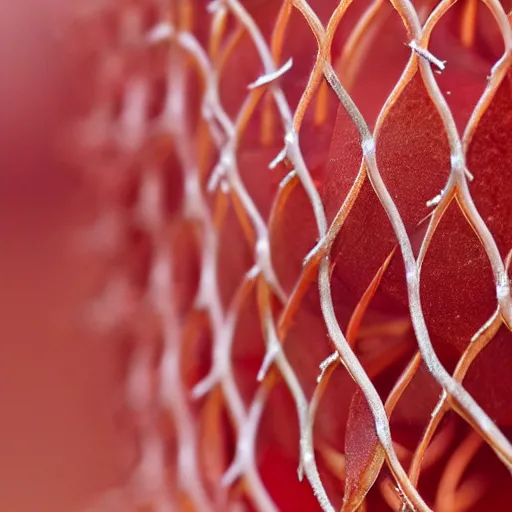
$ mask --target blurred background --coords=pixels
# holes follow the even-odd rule
[[[126,475],[122,454],[123,439],[115,423],[115,412],[122,402],[121,375],[118,347],[87,332],[81,317],[97,271],[76,242],[77,232],[91,220],[91,203],[78,173],[57,147],[66,135],[67,120],[79,105],[71,79],[69,48],[62,44],[69,8],[77,8],[78,3],[59,0],[30,0],[23,2],[0,1],[0,245],[1,249],[0,282],[0,510],[12,512],[71,512],[81,509],[103,490],[119,483]]]

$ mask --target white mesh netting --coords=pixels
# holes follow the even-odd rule
[[[105,510],[310,510],[319,506],[324,510],[475,510],[502,501],[512,460],[507,372],[512,311],[508,272],[510,241],[511,77],[512,31],[506,5],[494,0],[373,2],[216,0],[207,5],[199,0],[141,0],[91,8],[80,21],[91,67],[91,107],[79,133],[89,155],[84,168],[98,188],[99,227],[108,255],[105,292],[101,298],[102,321],[131,345],[125,388],[140,449],[136,466],[126,488],[109,493],[101,502]]]

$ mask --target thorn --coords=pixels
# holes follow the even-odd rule
[[[407,44],[408,46],[419,55],[427,60],[441,71],[444,71],[446,62],[441,60],[437,58],[430,52],[426,49],[419,46],[415,40],[414,40]]]
[[[196,400],[201,398],[211,391],[217,383],[217,378],[214,372],[210,372],[206,377],[194,386],[191,392],[192,399]]]
[[[287,150],[285,146],[278,154],[269,164],[268,167],[271,170],[275,169],[281,162],[283,162],[286,157],[287,151]]]
[[[434,408],[431,413],[431,418],[433,418],[439,415],[440,411],[444,406],[444,402],[446,401],[448,396],[445,390],[444,389],[441,393],[439,400]]]
[[[290,181],[296,176],[296,171],[293,169],[283,178],[279,185],[280,190],[281,189],[285,188]]]
[[[248,85],[248,89],[251,90],[268,84],[276,80],[286,73],[287,71],[291,69],[293,63],[293,59],[291,57],[285,64],[276,70],[270,73],[263,75],[253,82]]]
[[[232,485],[236,479],[240,476],[241,472],[240,464],[236,458],[235,459],[228,468],[224,474],[221,479],[221,485],[224,487],[228,487]]]
[[[320,363],[319,367],[321,371],[320,375],[317,378],[317,383],[320,383],[324,376],[327,369],[339,359],[339,357],[338,352],[334,352]]]
[[[324,246],[326,239],[322,237],[322,240],[318,241],[316,245],[307,253],[303,260],[302,266],[305,267],[309,265],[311,261],[319,260],[325,253],[326,246]]]
[[[261,271],[260,267],[256,264],[248,271],[247,270],[246,277],[249,280],[253,280],[259,275]]]
[[[302,459],[299,463],[297,470],[297,474],[299,482],[302,482],[304,477],[304,469],[302,461]]]
[[[275,343],[271,343],[268,347],[261,366],[258,372],[257,377],[257,382],[262,382],[266,376],[270,367],[274,361],[280,349],[280,345]]]
[[[173,35],[175,31],[173,26],[167,22],[162,22],[157,25],[152,29],[150,31],[148,35],[148,42],[151,44],[156,44],[165,41],[169,40]]]
[[[440,193],[433,198],[431,199],[426,202],[426,206],[429,208],[435,206],[436,206],[441,202],[443,194],[443,190],[441,190]]]
[[[224,167],[219,163],[215,168],[212,173],[208,181],[207,186],[207,191],[210,193],[214,193],[217,188],[221,180],[225,173]]]
[[[222,2],[219,0],[212,0],[206,7],[207,12],[211,14],[215,13],[216,12],[221,8]]]

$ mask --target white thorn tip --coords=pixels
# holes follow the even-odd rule
[[[246,277],[249,280],[253,280],[259,275],[261,271],[260,267],[256,264],[248,271],[247,270]]]
[[[152,29],[150,31],[148,35],[148,40],[150,44],[156,44],[167,40],[171,38],[174,33],[174,29],[170,23],[164,22],[157,25]]]
[[[213,171],[207,184],[207,190],[209,193],[213,193],[217,188],[221,180],[225,173],[223,168],[219,163]]]
[[[320,363],[319,367],[321,372],[317,378],[317,383],[320,383],[324,376],[326,371],[333,363],[337,361],[339,357],[338,352],[334,352]]]
[[[286,157],[287,152],[286,148],[283,148],[273,160],[269,163],[268,168],[271,170],[275,169],[281,162],[283,162]]]
[[[426,206],[429,208],[435,206],[436,206],[441,202],[443,195],[443,190],[441,190],[440,193],[433,198],[431,199],[426,202]]]
[[[279,351],[280,346],[274,343],[268,347],[267,351],[264,357],[264,359],[260,368],[257,375],[257,381],[262,382],[266,376],[271,365],[274,361]]]
[[[241,473],[241,469],[239,464],[236,458],[229,467],[224,474],[221,479],[221,484],[223,487],[227,487],[231,486],[240,475]]]
[[[417,42],[414,40],[407,44],[412,50],[435,66],[441,71],[444,71],[446,62],[439,59],[426,49],[419,46]]]
[[[248,85],[248,89],[251,90],[268,84],[276,80],[286,73],[291,68],[293,63],[293,59],[291,57],[285,64],[276,70],[270,73],[264,75],[260,77],[256,80]]]
[[[286,187],[287,185],[297,174],[295,170],[291,170],[282,180],[279,185],[279,188],[282,189]]]
[[[214,0],[207,4],[206,9],[210,14],[212,14],[216,12],[220,9],[222,4],[221,3],[219,0]]]
[[[297,471],[298,480],[301,482],[303,481],[304,475],[304,469],[302,461],[300,461],[298,466]]]
[[[213,389],[217,382],[215,375],[211,373],[206,377],[194,386],[191,392],[192,398],[196,400],[201,398]]]

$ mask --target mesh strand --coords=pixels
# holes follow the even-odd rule
[[[456,510],[458,483],[484,441],[509,470],[512,466],[512,444],[461,383],[472,362],[500,330],[512,326],[512,315],[507,262],[471,197],[466,157],[470,141],[511,67],[512,31],[504,7],[495,0],[485,2],[507,50],[495,65],[461,136],[435,75],[446,67],[429,49],[431,35],[449,14],[453,2],[377,2],[355,8],[348,3],[287,1],[269,6],[264,2],[214,1],[206,7],[201,1],[179,0],[172,2],[128,2],[87,12],[91,54],[95,55],[91,112],[81,137],[98,157],[88,165],[98,186],[99,220],[114,253],[103,303],[108,327],[122,330],[133,343],[126,379],[126,397],[132,413],[141,453],[127,487],[108,494],[98,507],[107,510],[279,510],[264,474],[261,456],[273,427],[287,431],[274,404],[277,421],[263,429],[261,417],[284,388],[296,412],[283,405],[285,420],[298,427],[295,460],[323,511],[343,505],[345,510],[379,510],[378,500],[397,510],[428,510],[435,505],[417,489],[422,457],[435,457],[434,434],[439,446],[449,433],[441,419],[452,410],[471,427],[460,446],[445,462],[456,482],[440,481],[435,510]],[[456,368],[447,371],[434,349],[420,298],[420,277],[427,250],[454,198],[479,240],[491,268],[496,309],[465,348]],[[450,157],[448,179],[439,195],[430,199],[422,244],[413,239],[404,213],[380,172],[378,159],[379,137],[387,118],[413,76],[425,88],[447,139]],[[340,236],[362,194],[369,194],[389,221],[396,243],[345,319],[337,307],[341,300],[332,290]],[[356,342],[366,338],[360,327],[392,258],[402,259],[409,312],[404,329],[383,321],[397,339],[414,332],[412,350],[398,353],[404,363],[385,395],[375,384],[379,371],[369,366]],[[371,35],[386,11],[401,20],[408,61],[375,120],[366,120],[348,91],[370,46],[380,44]],[[414,447],[405,448],[391,433],[390,416],[420,370],[427,372],[442,393],[425,433]],[[337,111],[358,140],[357,169],[338,206],[327,205],[318,169],[327,162]],[[350,460],[315,435],[321,399],[334,400],[329,391],[335,372],[347,372],[357,388],[344,428],[345,447],[362,454]],[[294,317],[318,306],[321,337],[301,350]],[[462,39],[473,40],[477,2],[469,0],[460,12]],[[307,65],[287,57],[290,39],[300,36],[314,50]],[[292,247],[302,264],[294,274],[283,246]],[[302,194],[302,206],[287,214],[286,206],[293,195]],[[309,234],[302,246],[299,235],[286,239],[287,232],[300,233],[299,222]],[[474,507],[480,496],[466,493],[469,502],[459,509]],[[242,62],[240,48],[254,65]],[[316,154],[309,146],[325,144]],[[306,69],[299,81],[293,72]],[[311,365],[319,380],[311,380]]]

